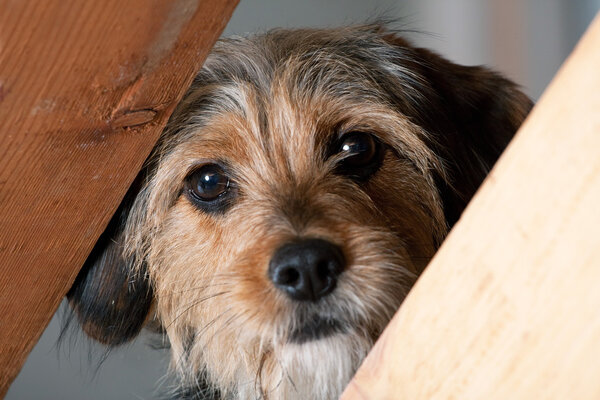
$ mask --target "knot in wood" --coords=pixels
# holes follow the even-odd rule
[[[110,123],[113,128],[124,128],[136,126],[144,124],[151,122],[156,117],[157,111],[150,109],[143,109],[139,110],[118,111],[114,113]]]

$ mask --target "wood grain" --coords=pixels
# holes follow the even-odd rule
[[[231,15],[238,0],[106,0],[3,1],[0,10],[0,332],[0,398],[4,394],[74,279],[78,271],[151,149],[165,123]]]
[[[499,399],[600,399],[600,16],[597,16],[587,33],[550,86],[382,336],[342,396],[344,400],[367,399]]]

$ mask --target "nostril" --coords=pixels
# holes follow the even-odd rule
[[[316,270],[317,271],[317,275],[320,279],[325,280],[327,279],[330,274],[330,268],[329,264],[330,264],[327,260],[323,260],[323,261],[318,262]]]
[[[278,285],[295,286],[299,282],[300,278],[300,273],[296,269],[292,267],[286,268],[281,268],[277,270],[273,279]]]

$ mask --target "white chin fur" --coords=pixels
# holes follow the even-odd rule
[[[279,367],[269,376],[263,376],[263,387],[268,399],[304,400],[308,399],[321,400],[338,399],[372,345],[371,340],[362,338],[355,334],[336,334],[329,337],[300,344],[285,344],[275,349]],[[238,399],[255,399],[257,395],[253,384],[252,387],[238,387]]]

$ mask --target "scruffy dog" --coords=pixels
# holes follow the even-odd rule
[[[264,399],[336,399],[341,392],[416,280],[528,112],[532,102],[509,81],[485,68],[458,66],[425,49],[415,48],[382,24],[328,30],[278,30],[252,37],[219,41],[171,119],[140,178],[83,269],[68,297],[86,333],[104,344],[117,345],[135,337],[143,326],[152,325],[167,336],[172,351],[172,364],[181,386],[175,398]]]

